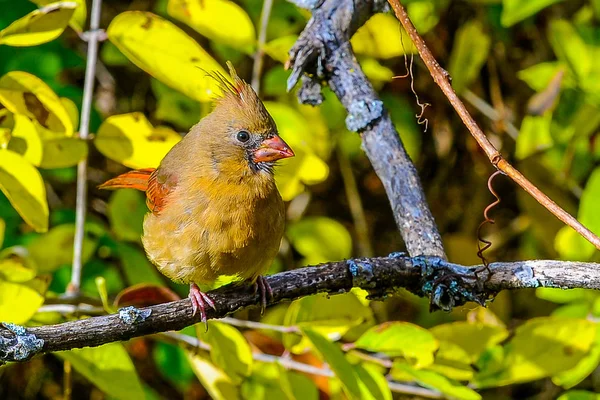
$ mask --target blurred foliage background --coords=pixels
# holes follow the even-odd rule
[[[155,167],[174,143],[209,110],[214,85],[199,68],[222,71],[226,60],[231,60],[241,76],[251,81],[255,51],[265,51],[259,93],[297,157],[284,161],[277,171],[277,182],[287,205],[287,233],[270,273],[353,256],[383,255],[404,249],[382,185],[360,147],[360,136],[344,129],[345,110],[328,89],[322,107],[299,106],[294,93],[285,93],[287,74],[283,66],[289,50],[311,14],[283,0],[274,0],[263,47],[257,41],[262,2],[255,0],[104,0],[100,19],[107,36],[100,46],[89,141],[81,141],[77,136],[82,101],[89,2],[82,0],[55,3],[45,0],[0,0],[0,219],[0,321],[32,326],[54,323],[115,311],[120,306],[173,299],[187,295],[187,288],[170,283],[147,261],[139,240],[146,207],[142,193],[130,191],[100,192],[95,186],[129,168]],[[406,385],[425,388],[424,395],[463,399],[543,398],[592,399],[599,388],[600,334],[597,328],[600,300],[596,291],[534,289],[500,294],[488,310],[469,305],[449,313],[428,313],[428,302],[402,291],[383,302],[369,301],[361,291],[329,297],[315,296],[272,307],[261,317],[256,309],[240,311],[231,320],[211,321],[208,333],[189,327],[176,336],[157,336],[38,357],[26,363],[0,366],[0,399],[160,399],[280,399],[406,398]],[[600,234],[600,24],[600,0],[405,0],[410,16],[443,67],[450,72],[455,88],[495,145],[532,181],[595,232]],[[478,264],[476,229],[492,197],[485,184],[492,168],[416,56],[411,77],[400,78],[414,50],[392,14],[376,14],[352,38],[353,47],[367,76],[379,91],[419,173],[451,261],[468,265]],[[493,182],[503,201],[492,213],[497,223],[486,226],[484,235],[494,243],[487,258],[505,261],[539,258],[598,261],[598,252],[505,178]],[[89,204],[83,255],[82,298],[69,302],[62,298],[71,279],[76,193],[76,164],[87,156],[89,161]],[[196,336],[204,343],[200,350],[189,348]],[[420,103],[430,104],[419,122]],[[247,320],[269,325],[248,325]]]

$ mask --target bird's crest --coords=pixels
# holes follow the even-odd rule
[[[226,64],[229,70],[230,80],[220,72],[216,71],[207,72],[207,75],[213,78],[217,83],[222,93],[216,98],[217,101],[229,98],[234,98],[247,104],[251,99],[258,98],[251,86],[238,76],[231,62],[227,61]]]

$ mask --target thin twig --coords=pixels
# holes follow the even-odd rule
[[[225,317],[218,320],[220,321],[233,326],[251,329],[258,329],[274,331],[285,333],[300,333],[300,329],[295,326],[285,326],[269,324],[266,324],[258,322],[245,320],[241,320],[236,318],[229,317]]]
[[[87,204],[87,157],[78,163],[77,191],[76,206],[76,225],[74,241],[73,260],[71,280],[67,290],[68,294],[72,296],[78,296],[80,289],[82,266],[82,255],[85,230],[85,224]],[[88,46],[83,98],[80,122],[79,136],[82,140],[86,140],[89,134],[89,127],[92,103],[98,49],[99,25],[102,0],[93,0],[91,13],[90,32]]]
[[[264,0],[261,15],[260,25],[256,52],[254,58],[254,60],[251,85],[256,93],[259,93],[260,89],[260,80],[262,71],[264,52],[264,47],[266,42],[267,30],[271,11],[273,4],[273,0]]]
[[[338,144],[336,151],[338,158],[339,165],[348,203],[354,223],[357,237],[357,241],[359,249],[359,256],[364,257],[370,257],[374,254],[370,238],[368,226],[366,219],[362,202],[352,167],[350,161]]]
[[[453,89],[449,79],[449,75],[439,64],[432,54],[412,23],[406,11],[399,0],[388,0],[397,17],[412,40],[434,80],[446,96],[465,125],[494,166],[505,173],[550,212],[563,222],[571,227],[600,250],[600,238],[584,226],[576,219],[558,205],[528,180],[504,158],[488,139],[468,111]]]

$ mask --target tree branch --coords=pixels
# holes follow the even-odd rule
[[[328,263],[281,273],[267,277],[268,282],[273,290],[273,296],[269,305],[318,293],[338,294],[346,292],[355,286],[367,290],[373,299],[380,299],[402,288],[421,296],[429,296],[432,309],[449,310],[468,301],[484,304],[500,290],[544,287],[600,289],[600,279],[594,279],[600,269],[600,264],[545,260],[490,264],[491,276],[484,272],[479,273],[479,279],[474,275],[475,267],[470,268],[447,262],[437,257],[409,257],[402,253],[393,253],[389,257],[357,259]],[[185,299],[144,308],[127,307],[114,314],[95,317],[53,325],[28,328],[7,324],[0,328],[0,362],[24,361],[37,354],[105,344],[110,342],[127,340],[131,338],[166,331],[177,330],[199,322],[199,316],[193,317],[189,299]],[[216,304],[216,311],[208,310],[208,318],[221,318],[243,308],[260,305],[260,296],[250,287],[234,283],[208,293]]]
[[[414,256],[425,254],[446,258],[440,234],[427,204],[416,169],[405,150],[399,136],[375,91],[354,56],[349,40],[353,33],[374,13],[388,7],[384,0],[326,0],[317,3],[310,20],[291,51],[288,66],[292,66],[292,73],[288,81],[288,91],[302,78],[302,86],[298,93],[301,102],[314,105],[322,103],[321,81],[325,80],[347,110],[346,125],[350,131],[360,132],[365,151],[386,190],[396,221],[409,253]]]

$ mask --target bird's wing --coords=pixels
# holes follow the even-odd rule
[[[165,172],[159,168],[154,171],[149,177],[148,182],[148,187],[146,191],[147,199],[146,203],[149,209],[156,215],[163,209],[166,203],[167,194],[171,193],[177,184],[177,181],[175,177]]]
[[[143,169],[133,170],[118,176],[106,182],[99,186],[100,189],[113,189],[126,188],[135,189],[146,192],[147,200],[146,202],[148,207],[154,214],[158,214],[164,207],[166,203],[166,196],[173,190],[177,183],[175,177],[171,176],[160,169],[151,168]]]

